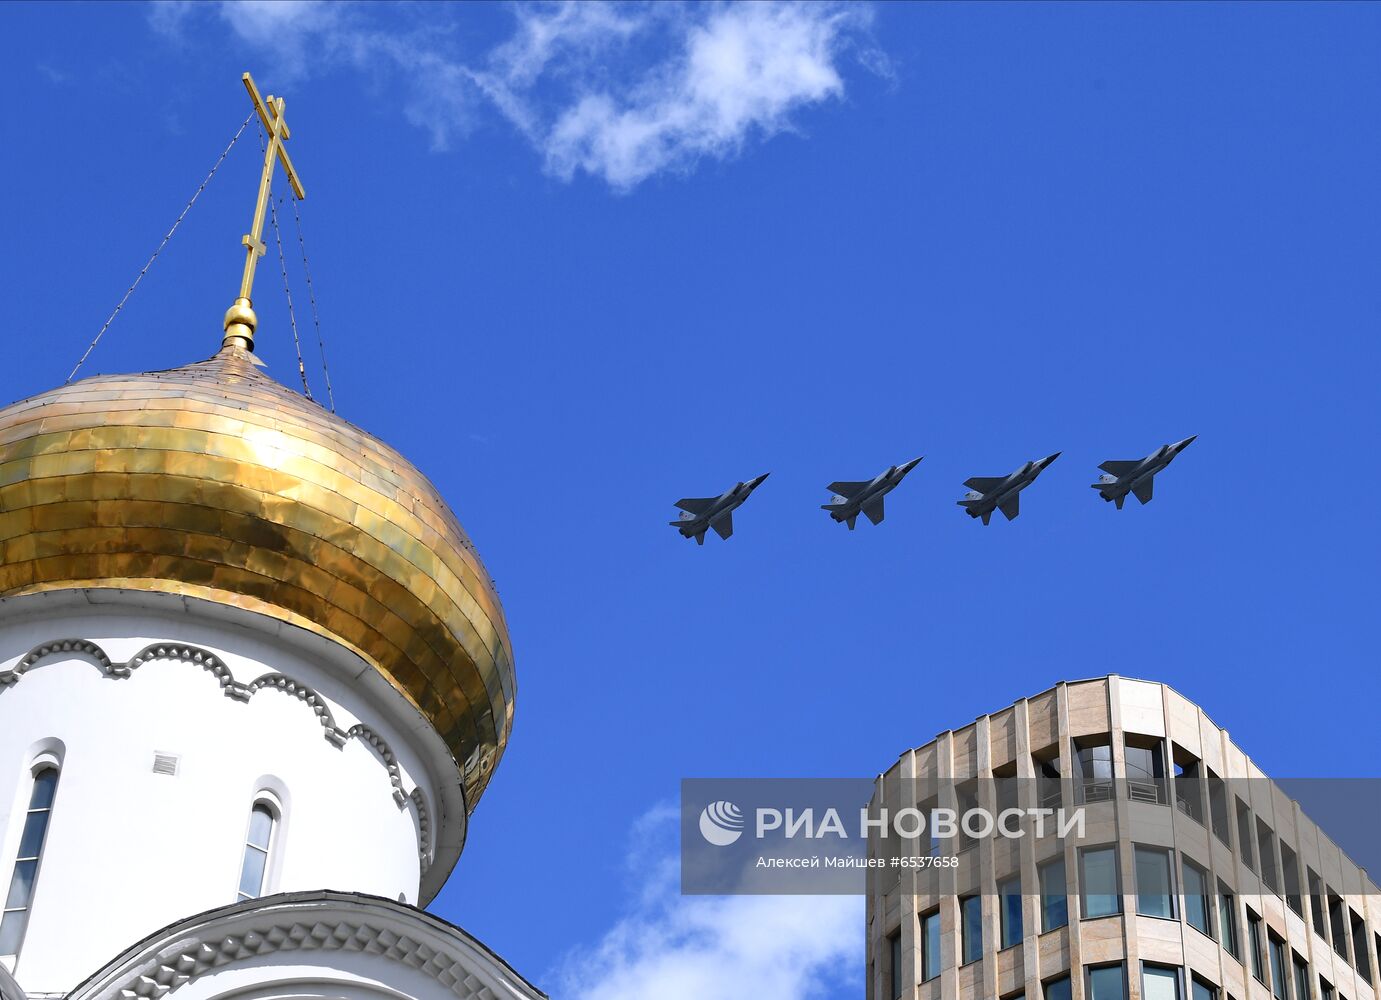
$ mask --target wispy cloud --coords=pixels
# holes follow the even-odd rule
[[[837,986],[842,994],[856,994],[863,975],[864,917],[862,898],[846,896],[763,896],[697,897],[678,894],[677,813],[666,805],[650,812],[635,825],[628,853],[629,876],[634,886],[626,914],[595,943],[572,953],[553,979],[554,994],[578,1000],[731,1000],[807,1000],[825,995]]]
[[[705,158],[722,159],[739,154],[748,143],[799,129],[802,110],[844,96],[846,63],[886,76],[887,58],[870,40],[871,14],[868,6],[825,3],[751,2],[696,5],[582,2],[513,6],[514,30],[509,37],[480,54],[457,53],[454,34],[424,7],[383,18],[372,8],[320,0],[228,0],[215,7],[162,3],[152,7],[151,24],[169,38],[183,38],[193,25],[226,28],[245,46],[270,55],[281,73],[301,74],[342,65],[403,81],[406,97],[402,108],[410,121],[429,132],[434,149],[445,149],[494,110],[532,143],[548,172],[567,181],[584,172],[624,191],[661,172],[687,172]]]

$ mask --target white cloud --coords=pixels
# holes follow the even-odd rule
[[[702,159],[737,155],[747,143],[795,129],[794,117],[807,107],[843,97],[845,87],[841,66],[846,54],[871,73],[888,74],[887,58],[867,41],[871,13],[866,6],[757,0],[703,5],[572,2],[515,6],[513,35],[476,57],[456,54],[452,36],[428,8],[390,9],[387,20],[366,7],[323,0],[224,0],[215,19],[248,47],[271,56],[279,78],[341,65],[403,81],[405,116],[431,135],[433,147],[441,150],[475,126],[481,106],[489,105],[533,143],[549,173],[566,180],[584,172],[624,191],[664,171],[688,172]],[[190,20],[203,18],[204,7],[172,3],[153,5],[150,22],[167,37],[182,37]]]
[[[662,66],[655,67],[644,81],[623,95],[606,91],[586,94],[558,116],[548,135],[545,151],[549,168],[559,176],[569,179],[578,168],[603,177],[616,188],[627,188],[664,169],[684,167],[705,155],[722,157],[735,152],[755,132],[767,137],[788,127],[788,115],[801,106],[841,95],[844,86],[834,64],[842,27],[854,17],[850,12],[812,5],[749,3],[712,9],[704,23],[687,26],[684,51]]]
[[[681,896],[678,892],[678,860],[673,848],[678,816],[672,807],[660,807],[635,824],[628,860],[635,887],[627,913],[594,945],[572,953],[554,978],[555,994],[575,1000],[765,1000],[811,1000],[836,987],[848,994],[856,993],[863,976],[864,908],[861,896]]]

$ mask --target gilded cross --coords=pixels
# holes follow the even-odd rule
[[[305,190],[283,144],[291,135],[285,117],[285,101],[280,97],[262,98],[250,74],[246,72],[241,77],[260,121],[268,137],[251,230],[241,241],[247,250],[239,296],[225,315],[223,346],[238,346],[252,351],[257,318],[250,304],[257,261],[266,251],[262,235],[276,160],[281,164],[297,200],[305,199]]]

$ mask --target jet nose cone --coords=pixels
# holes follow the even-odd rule
[[[750,489],[755,489],[765,481],[771,473],[769,472],[761,475],[752,480],[750,484]]]
[[[922,461],[923,455],[907,462],[902,465],[900,471],[903,473],[909,472]]]
[[[1040,468],[1044,468],[1046,467],[1060,457],[1061,453],[1057,452],[1039,461]]]
[[[1185,449],[1197,439],[1197,435],[1191,435],[1191,436],[1177,443],[1174,447],[1177,452]]]

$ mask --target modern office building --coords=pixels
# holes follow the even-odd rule
[[[1023,837],[875,838],[869,849],[876,855],[956,857],[955,868],[934,870],[887,867],[870,872],[867,910],[868,1000],[1375,1000],[1381,987],[1381,904],[1375,883],[1198,707],[1164,684],[1111,676],[1059,685],[911,750],[877,780],[874,806],[931,810],[1082,808],[1085,824],[1082,837],[1059,838],[1052,822],[1039,837],[1028,815]]]

